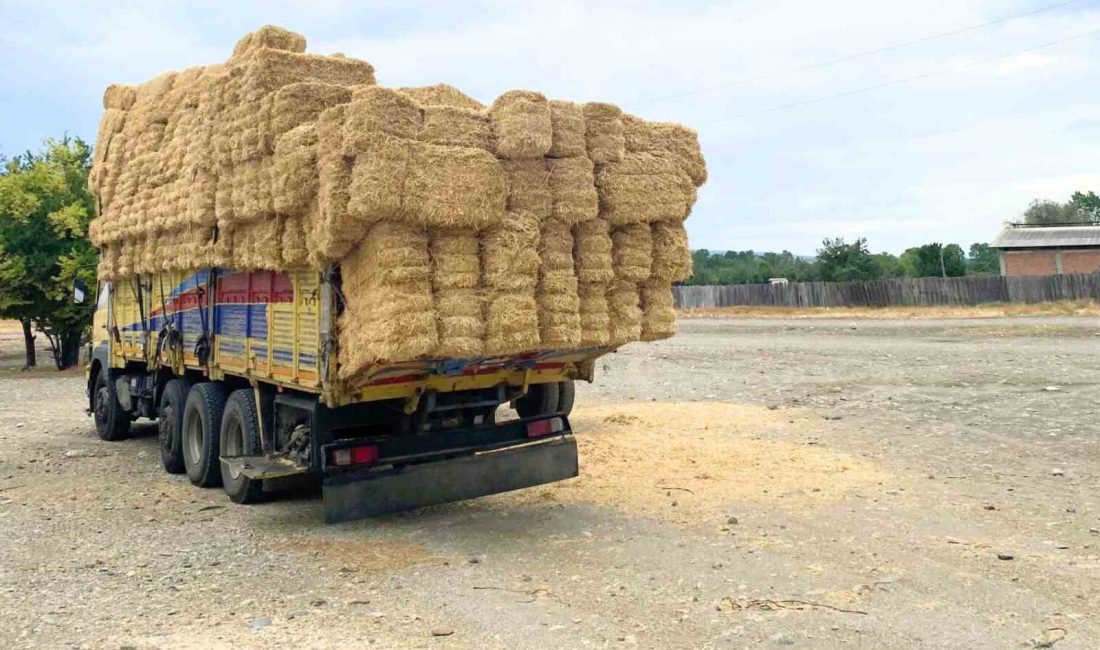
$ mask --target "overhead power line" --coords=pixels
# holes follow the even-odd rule
[[[769,113],[791,108],[799,107],[901,84],[959,71],[959,67],[949,67],[853,89],[829,95],[778,105],[763,109],[724,117],[718,119],[700,123],[700,125],[718,123],[749,116]],[[962,69],[978,64],[991,62],[1031,52],[1049,48],[1054,46],[1100,34],[1100,29],[1096,29],[1039,45],[993,56],[974,60],[967,63]]]
[[[868,57],[878,54],[966,33],[998,25],[1021,18],[1055,10],[1083,2],[1085,0],[1070,0],[1064,2],[1000,18],[995,20],[873,49],[854,53],[835,58],[737,80],[687,91],[643,100],[634,106],[646,106],[666,101],[744,85],[778,76],[811,70]]]

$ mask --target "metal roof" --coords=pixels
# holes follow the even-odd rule
[[[990,247],[1002,249],[1025,248],[1058,247],[1088,247],[1093,246],[1100,247],[1100,225],[1081,226],[1019,227],[1008,227],[1003,230]]]

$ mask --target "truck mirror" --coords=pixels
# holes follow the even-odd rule
[[[73,302],[79,304],[84,303],[87,291],[86,284],[80,279],[76,279],[73,284]]]

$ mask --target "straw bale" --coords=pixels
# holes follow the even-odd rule
[[[517,160],[542,158],[547,154],[552,142],[552,127],[549,103],[541,93],[513,89],[500,96],[489,109],[489,116],[491,121],[498,157]]]
[[[347,211],[359,223],[389,219],[398,219],[403,215],[404,191],[407,185],[411,163],[411,141],[385,134],[374,134],[369,147],[363,146],[355,158],[351,173]]]
[[[687,233],[683,223],[676,221],[659,221],[653,223],[651,227],[653,246],[651,274],[651,278],[668,282],[684,281],[691,277],[693,269],[693,262]]]
[[[271,129],[273,138],[277,138],[292,129],[307,122],[314,122],[322,111],[333,106],[350,102],[352,95],[351,90],[342,86],[317,82],[303,82],[282,87],[274,93],[271,116]]]
[[[404,139],[415,139],[422,128],[421,108],[413,99],[395,90],[374,86],[357,89],[351,102],[346,105],[343,150],[347,154],[369,154],[374,152],[375,142],[381,135],[395,136]]]
[[[607,345],[609,341],[610,318],[607,297],[607,285],[603,282],[591,282],[578,284],[580,331],[580,346],[600,346]]]
[[[574,229],[574,253],[575,267],[578,278],[582,283],[604,283],[610,281],[614,276],[612,252],[613,244],[610,233],[610,226],[606,220],[598,218],[578,224]]]
[[[506,291],[492,292],[488,299],[485,310],[485,336],[484,353],[488,355],[510,355],[538,349],[540,340],[537,305],[533,293]]]
[[[621,160],[625,152],[625,145],[622,120],[622,109],[610,103],[591,102],[583,105],[583,111],[585,123],[585,137],[588,156],[596,165]]]
[[[479,239],[476,231],[468,229],[443,229],[434,231],[431,235],[430,249],[432,265],[432,286],[437,292],[443,289],[475,289],[479,286],[481,267],[479,253]]]
[[[360,60],[299,53],[262,47],[249,52],[244,64],[244,91],[246,97],[257,99],[287,85],[302,82],[320,82],[342,86],[373,85],[375,81],[373,65]]]
[[[452,86],[443,83],[437,85],[418,87],[405,87],[397,89],[426,106],[447,106],[478,111],[484,110],[485,106],[476,100],[466,95]]]
[[[613,245],[612,253],[614,273],[617,279],[633,282],[641,282],[647,280],[650,276],[653,260],[653,246],[651,230],[647,224],[634,224],[615,227],[611,234]]]
[[[649,222],[661,220],[684,220],[694,199],[694,186],[686,175],[671,158],[647,153],[629,153],[621,161],[600,166],[596,173],[596,183],[599,193],[601,215],[614,225]]]
[[[616,347],[639,339],[641,335],[641,320],[642,316],[637,285],[631,281],[618,280],[610,288],[607,295],[610,321],[609,332],[609,343]]]
[[[483,305],[476,289],[448,288],[436,290],[434,294],[439,344],[434,352],[435,356],[446,357],[468,357],[480,355],[483,351],[485,330],[482,318]]]
[[[350,308],[341,316],[338,340],[338,375],[347,381],[378,363],[409,360],[430,355],[439,345],[430,289],[427,285],[400,284],[373,286],[358,293],[354,299],[349,296],[350,304],[369,306],[363,309]]]
[[[301,214],[313,201],[317,194],[318,186],[317,155],[318,134],[315,123],[309,122],[293,128],[282,135],[276,140],[272,191],[273,197],[273,206],[276,212],[284,214]]]
[[[593,163],[585,157],[554,159],[548,160],[549,172],[549,185],[552,201],[552,218],[570,225],[578,224],[596,217],[599,211],[599,199],[595,184]]]
[[[552,143],[546,155],[551,158],[566,158],[587,157],[587,152],[585,137],[585,125],[584,112],[581,105],[573,102],[557,100],[551,100],[549,104],[552,129]]]
[[[102,103],[104,109],[108,109],[129,110],[133,105],[137,96],[136,89],[133,85],[115,84],[110,84],[106,89],[103,96]]]
[[[536,160],[500,160],[500,166],[507,181],[507,211],[515,213],[522,213],[539,220],[550,218],[553,211],[553,198],[550,185],[550,170],[545,159],[540,158]]]
[[[304,53],[307,43],[305,37],[294,32],[272,25],[266,25],[255,31],[245,34],[236,44],[232,54],[233,58],[243,57],[260,48],[268,48],[298,53]]]
[[[481,256],[483,285],[495,289],[517,291],[534,290],[538,280],[540,261],[538,253],[539,233],[539,221],[522,214],[509,213],[504,223],[484,230],[481,234]]]
[[[541,226],[539,240],[540,271],[566,271],[572,275],[574,271],[574,242],[572,232],[568,225],[557,221],[546,221]]]
[[[701,186],[707,180],[707,172],[696,132],[679,124],[667,122],[650,122],[631,115],[623,115],[625,145],[627,152],[661,154],[668,155],[675,159],[680,168],[692,181],[695,186]]]
[[[284,216],[281,245],[281,252],[282,260],[287,267],[294,268],[300,268],[308,265],[308,251],[306,243],[306,231],[303,216]]]
[[[267,157],[245,162],[233,168],[232,194],[234,221],[246,222],[271,216],[275,213],[272,179],[274,175],[274,157]]]
[[[429,106],[424,106],[422,127],[417,136],[418,140],[438,145],[478,148],[491,152],[495,151],[489,119],[483,112],[471,109],[451,106]]]
[[[428,227],[462,227],[480,229],[500,223],[505,219],[505,208],[508,191],[504,173],[497,161],[490,153],[479,149],[443,146],[414,142],[410,148],[411,154],[404,186],[403,215],[415,222]]]
[[[402,222],[384,221],[371,227],[359,246],[341,261],[343,286],[348,297],[365,287],[380,284],[422,283],[431,288],[431,262],[428,236],[425,231]]]
[[[660,280],[652,280],[640,285],[640,298],[642,314],[640,339],[644,341],[651,341],[672,337],[676,332],[676,323],[674,301],[671,284]]]
[[[313,227],[308,230],[308,242],[311,260],[318,266],[324,266],[327,262],[339,260],[366,233],[362,222],[353,222],[349,217],[348,207],[354,159],[342,155],[344,112],[348,105],[338,105],[322,112],[317,122],[318,144],[318,217]]]

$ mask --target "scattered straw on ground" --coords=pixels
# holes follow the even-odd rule
[[[314,558],[327,566],[336,566],[361,573],[373,574],[389,572],[420,564],[430,563],[438,558],[419,545],[376,539],[349,539],[295,538],[279,544],[279,548]]]
[[[1045,316],[1100,316],[1100,303],[1092,301],[1059,301],[1033,304],[1013,303],[1000,303],[972,306],[926,306],[801,308],[777,306],[745,306],[680,310],[679,314],[684,317],[772,318],[778,317],[799,319],[828,318],[926,318],[930,319],[947,318],[983,318]]]
[[[738,501],[762,502],[779,507],[805,507],[841,499],[850,490],[882,481],[886,475],[870,462],[813,445],[803,445],[760,438],[774,432],[807,430],[819,420],[804,412],[716,402],[629,404],[578,408],[571,418],[580,450],[580,477],[508,497],[541,501],[584,502],[610,506],[635,514],[691,524],[728,514],[731,504]]]

